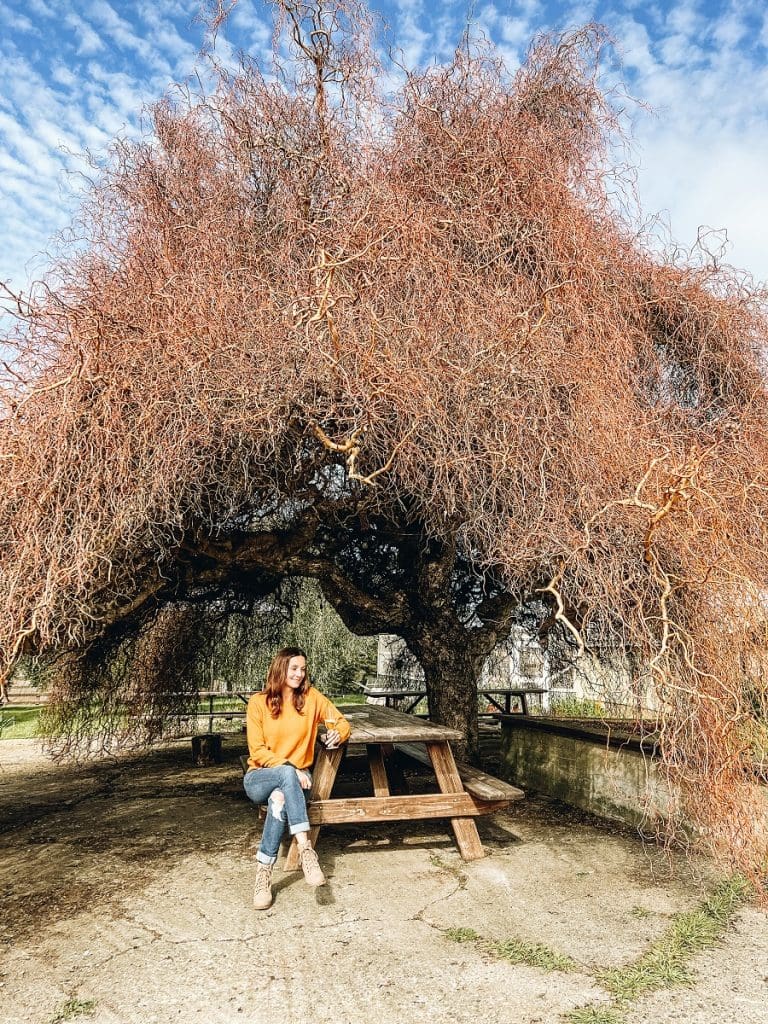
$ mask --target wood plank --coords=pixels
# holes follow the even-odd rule
[[[426,747],[430,757],[441,793],[464,793],[464,786],[458,772],[452,752],[447,742],[429,742]],[[454,817],[450,820],[462,858],[468,860],[480,859],[485,856],[475,822],[471,819]]]
[[[480,816],[505,810],[508,808],[511,801],[507,799],[501,800],[494,800],[490,801],[481,799],[476,797],[471,794],[468,794],[476,809],[476,816]]]
[[[313,774],[312,800],[325,801],[330,796],[332,789],[345,747],[341,746],[332,750],[320,746]],[[284,865],[284,871],[295,871],[299,868],[298,847],[295,838],[291,844]],[[310,842],[315,846],[319,832],[319,827],[315,826],[310,829]]]
[[[390,790],[381,745],[377,744],[368,744],[367,747],[368,761],[373,785],[374,796],[378,797],[390,796]]]
[[[313,801],[309,806],[310,823],[320,824],[405,820],[418,820],[433,818],[475,816],[480,813],[475,802],[468,794],[463,791],[459,793],[446,793],[419,795],[330,799],[322,801]]]

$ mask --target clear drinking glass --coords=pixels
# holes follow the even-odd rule
[[[324,723],[326,728],[326,735],[335,728],[338,718],[336,717],[329,717],[324,719]],[[329,743],[326,737],[325,745],[327,749],[336,749],[338,746],[338,742],[333,743]]]

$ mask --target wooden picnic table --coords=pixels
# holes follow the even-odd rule
[[[214,709],[214,702],[218,700],[231,700],[238,698],[246,707],[253,691],[231,691],[227,692],[207,690],[200,690],[197,695],[199,704],[208,700],[208,713],[202,712],[199,717],[208,718],[208,732],[212,734],[214,718],[224,718],[228,720],[235,718],[245,718],[246,710]]]
[[[478,689],[478,697],[484,697],[501,713],[512,714],[512,699],[520,699],[521,713],[526,715],[530,713],[528,699],[529,695],[540,695],[548,692],[542,688],[494,686],[487,689]],[[384,699],[386,707],[391,707],[410,714],[426,695],[425,689],[364,686],[363,693],[370,698]]]
[[[543,688],[499,687],[494,687],[487,689],[478,689],[478,696],[487,697],[489,703],[495,707],[501,713],[512,714],[512,699],[520,699],[521,714],[526,715],[530,714],[530,707],[528,701],[529,696],[546,694],[547,690]],[[498,701],[503,700],[503,705]]]
[[[461,856],[468,861],[485,856],[473,817],[507,807],[511,801],[523,797],[522,791],[474,770],[474,792],[468,791],[457,767],[450,743],[461,738],[461,732],[384,706],[355,704],[339,706],[352,728],[348,744],[365,744],[374,796],[332,798],[333,787],[345,748],[329,750],[319,743],[313,773],[312,796],[308,806],[312,843],[316,841],[321,825],[359,822],[423,820],[430,818],[449,818]],[[384,755],[391,755],[395,744],[424,745],[439,788],[439,793],[412,795],[391,795]],[[299,864],[296,842],[291,846],[285,866],[286,870],[295,870]]]
[[[363,686],[362,691],[367,698],[384,699],[386,707],[402,711],[406,713],[412,713],[415,708],[426,696],[426,689],[398,689],[369,686]],[[401,700],[409,700],[405,706],[401,706]]]

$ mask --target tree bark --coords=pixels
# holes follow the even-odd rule
[[[460,730],[465,738],[452,745],[458,758],[477,763],[479,756],[479,741],[477,703],[477,682],[482,662],[467,651],[466,637],[449,636],[433,634],[417,641],[410,641],[409,645],[422,666],[425,678],[430,717],[434,721]]]

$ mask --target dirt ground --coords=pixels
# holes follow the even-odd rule
[[[487,858],[468,864],[460,860],[446,822],[427,822],[415,830],[392,824],[325,828],[318,849],[330,884],[313,891],[298,874],[277,873],[276,900],[270,911],[257,913],[250,906],[259,825],[255,811],[242,794],[238,756],[245,748],[241,736],[226,739],[224,764],[203,769],[192,766],[188,740],[149,753],[78,767],[52,764],[35,740],[0,742],[0,886],[2,890],[0,1002],[1,1024],[56,1024],[67,1019],[109,1024],[269,1022],[355,1024],[360,1021],[556,1024],[574,1007],[610,1002],[595,976],[601,969],[630,963],[664,932],[673,914],[694,906],[713,877],[700,865],[671,867],[663,856],[647,850],[632,833],[597,824],[542,800],[529,799],[492,818],[478,820]],[[739,913],[720,946],[694,958],[695,984],[646,996],[625,1012],[627,1024],[722,1024],[768,1023],[768,918],[748,907]],[[488,939],[541,943],[576,960],[577,969],[567,973],[514,964],[492,955],[478,943],[452,941],[451,928],[470,928]]]

